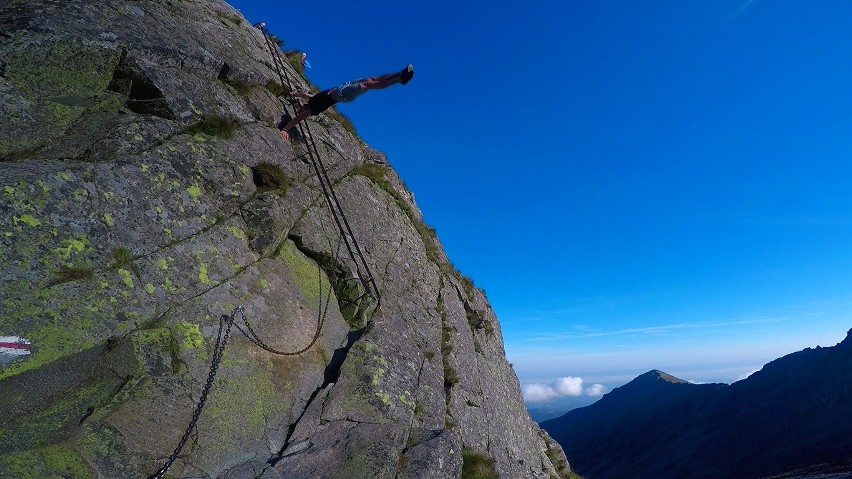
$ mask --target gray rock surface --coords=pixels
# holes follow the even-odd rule
[[[279,140],[275,126],[281,107],[274,94],[281,89],[262,35],[230,6],[218,0],[9,0],[0,7],[0,208],[0,335],[18,335],[32,341],[33,353],[0,367],[0,477],[142,478],[155,472],[172,452],[187,427],[208,375],[220,317],[240,305],[260,341],[280,355],[259,347],[233,328],[213,386],[195,429],[166,477],[197,478],[456,478],[461,476],[464,449],[489,457],[501,478],[552,478],[566,473],[564,453],[527,417],[514,371],[506,361],[499,324],[483,293],[453,268],[434,233],[424,222],[413,196],[382,155],[349,133],[333,116],[321,115],[308,121],[340,202],[381,292],[381,305],[364,295],[311,166],[296,158],[305,147]],[[288,66],[288,75],[304,88],[304,80]]]

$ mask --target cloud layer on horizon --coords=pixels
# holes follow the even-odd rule
[[[583,395],[592,396],[599,396],[603,394],[605,387],[601,384],[593,384],[587,387],[583,387],[583,379],[579,377],[562,377],[550,384],[535,383],[523,385],[522,390],[524,400],[530,402],[542,402],[557,397],[572,396],[574,397]]]

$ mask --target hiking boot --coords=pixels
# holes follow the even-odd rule
[[[412,79],[414,74],[413,65],[409,64],[401,72],[401,83],[404,85],[408,83]]]

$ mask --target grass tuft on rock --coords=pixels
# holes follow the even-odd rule
[[[50,286],[81,280],[90,279],[93,277],[93,269],[90,267],[81,267],[69,265],[64,265],[54,272],[52,281],[50,282]]]
[[[438,249],[436,244],[437,236],[436,231],[419,219],[409,204],[396,190],[387,178],[386,173],[389,166],[373,163],[363,163],[349,172],[348,176],[363,176],[368,178],[375,183],[394,198],[398,206],[409,218],[421,237],[426,249],[427,257],[438,264],[443,266],[445,263],[439,260]]]
[[[441,342],[442,364],[444,376],[444,387],[446,391],[453,387],[459,380],[457,372],[449,361],[449,356],[452,350],[452,346],[451,342],[453,334],[455,331],[453,327],[447,324],[447,316],[443,304],[443,299],[439,296],[436,308],[441,318],[442,324],[442,338]],[[449,393],[446,397],[447,404],[449,404]]]
[[[558,476],[551,474],[551,479],[585,479],[584,477],[579,475],[572,471],[569,465],[562,455],[560,455],[554,440],[547,435],[543,430],[540,430],[539,435],[544,442],[547,448],[546,453],[547,456],[556,470]]]
[[[237,125],[235,121],[217,116],[211,116],[203,119],[199,122],[189,126],[182,132],[190,135],[201,134],[209,136],[218,137],[224,139],[232,139]]]
[[[266,84],[265,87],[271,94],[277,97],[285,91],[285,88],[279,83],[273,80],[269,80]]]
[[[468,298],[472,299],[474,295],[475,285],[471,279],[463,274],[451,263],[443,259],[439,254],[437,234],[434,228],[430,227],[416,215],[413,209],[409,204],[396,190],[387,178],[386,173],[389,167],[385,165],[370,163],[363,163],[349,172],[347,176],[363,176],[371,180],[394,198],[399,208],[407,215],[422,239],[426,250],[427,257],[437,265],[445,276],[454,277],[462,286]],[[486,332],[493,333],[493,328]]]
[[[283,194],[287,191],[291,183],[290,179],[279,165],[267,162],[262,162],[251,168],[254,182],[258,189],[263,191],[276,190]]]
[[[286,41],[278,37],[273,33],[268,34],[270,38],[278,47],[283,47],[286,43]]]
[[[127,248],[123,247],[113,248],[111,254],[113,261],[112,267],[119,268],[129,266],[133,260],[131,251]]]
[[[250,93],[256,86],[241,80],[230,78],[226,78],[221,81],[230,86],[239,94],[244,96]],[[270,83],[273,83],[270,79]]]
[[[482,453],[466,448],[462,451],[463,464],[462,475],[462,479],[498,479],[499,476],[494,468],[494,460],[486,455]]]

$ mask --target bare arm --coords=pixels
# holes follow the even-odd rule
[[[292,119],[280,130],[280,134],[283,139],[289,140],[289,130],[302,121],[308,117],[311,113],[309,109],[306,108],[300,111],[298,115]]]

